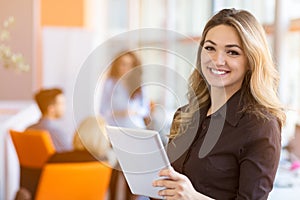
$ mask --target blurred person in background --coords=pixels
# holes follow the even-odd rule
[[[28,127],[27,129],[32,129],[47,130],[49,133],[55,148],[56,152],[70,151],[73,149],[72,144],[72,139],[73,135],[68,133],[64,131],[62,127],[59,126],[58,120],[62,118],[65,112],[65,97],[62,90],[58,88],[53,88],[49,89],[42,89],[35,94],[35,100],[39,108],[41,113],[41,117],[38,122]]]
[[[109,125],[122,127],[135,128],[145,128],[149,122],[150,108],[150,102],[145,96],[141,85],[142,83],[142,72],[141,63],[137,56],[132,52],[123,52],[125,53],[120,53],[112,63],[110,67],[106,78],[103,85],[103,89],[101,93],[100,113],[105,119]]]
[[[62,90],[58,88],[52,88],[48,89],[42,89],[37,92],[34,97],[35,101],[39,108],[41,113],[41,117],[38,122],[28,127],[27,129],[32,129],[45,130],[49,132],[52,141],[56,152],[68,152],[73,150],[72,143],[72,134],[69,134],[63,130],[58,121],[64,115],[65,109],[65,98]],[[34,199],[41,172],[42,169],[38,168],[34,169],[29,169],[22,167],[20,175],[22,182],[22,186],[16,195],[15,199],[28,199],[32,198]]]
[[[103,84],[103,89],[101,92],[100,113],[106,120],[108,125],[121,127],[134,128],[140,128],[145,129],[150,122],[151,102],[145,97],[142,86],[142,68],[141,63],[136,54],[129,51],[125,51],[118,54],[108,70],[107,76]],[[117,166],[112,172],[110,187],[110,194],[109,196],[110,200],[125,200],[138,198],[137,196],[132,194],[126,182],[119,166]]]
[[[117,160],[115,155],[112,149],[106,132],[106,127],[105,129],[106,123],[102,116],[90,116],[83,120],[80,124],[74,136],[73,143],[73,147],[75,151],[85,152],[89,154],[99,161],[106,162],[111,168],[115,167]]]

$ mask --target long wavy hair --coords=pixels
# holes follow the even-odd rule
[[[186,108],[175,115],[171,129],[170,136],[172,139],[177,135],[184,133],[188,126],[191,124],[193,116],[199,109],[209,105],[211,102],[208,85],[201,73],[201,54],[203,45],[207,34],[209,30],[219,25],[227,25],[236,29],[241,39],[250,69],[245,75],[241,89],[242,94],[241,99],[244,103],[243,111],[254,113],[257,117],[268,120],[268,115],[266,111],[276,117],[281,126],[285,123],[285,115],[283,107],[279,100],[277,91],[279,82],[279,74],[277,71],[268,46],[264,29],[252,14],[244,10],[238,10],[234,9],[224,9],[220,11],[208,21],[203,31],[198,51],[197,64],[197,69],[194,70],[189,79],[189,89],[187,95],[189,103]]]

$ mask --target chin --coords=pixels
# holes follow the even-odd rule
[[[225,90],[226,85],[223,83],[217,82],[219,83],[213,82],[208,82],[209,86],[212,88],[220,88],[218,89],[224,88]]]

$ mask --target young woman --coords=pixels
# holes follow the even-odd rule
[[[100,113],[105,119],[109,125],[132,128],[147,128],[145,122],[150,113],[150,101],[145,98],[141,85],[142,81],[142,76],[141,63],[136,55],[132,52],[123,52],[125,53],[120,53],[111,65],[107,78],[104,82],[101,101],[100,109]]]
[[[262,27],[251,13],[243,10],[225,9],[219,12],[210,19],[204,28],[198,53],[197,68],[190,77],[190,88],[188,92],[189,104],[179,109],[175,114],[171,130],[171,141],[168,146],[168,153],[173,169],[162,169],[159,175],[166,178],[152,182],[155,187],[165,187],[158,193],[165,199],[252,199],[267,199],[269,193],[272,189],[274,179],[278,165],[281,147],[281,128],[285,121],[285,115],[277,95],[277,87],[279,78],[270,54],[264,31]]]
[[[108,125],[132,128],[144,128],[148,125],[150,113],[150,101],[145,98],[141,85],[142,83],[142,76],[141,63],[137,56],[132,52],[128,51],[120,53],[112,63],[108,72],[107,78],[104,82],[100,108],[100,113],[104,118]],[[118,165],[113,169],[111,177],[109,199],[112,200],[119,200],[123,198],[126,199],[138,198],[131,193],[127,184],[124,180],[123,174]]]

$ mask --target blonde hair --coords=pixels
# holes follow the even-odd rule
[[[198,51],[197,64],[197,69],[194,70],[189,80],[189,89],[187,94],[189,103],[185,109],[176,114],[172,125],[170,137],[172,138],[179,134],[182,134],[190,124],[194,115],[199,109],[209,105],[211,100],[210,99],[209,89],[201,73],[201,52],[207,34],[209,30],[219,25],[227,25],[235,28],[239,35],[243,44],[243,48],[247,57],[250,69],[245,75],[241,89],[242,97],[241,101],[243,101],[245,106],[242,110],[254,113],[257,117],[268,120],[268,116],[265,111],[269,112],[276,117],[281,126],[285,123],[285,115],[284,110],[279,100],[277,90],[279,82],[279,75],[277,71],[270,52],[268,46],[264,30],[263,28],[252,14],[244,10],[228,9],[223,9],[211,18],[207,23],[203,31]]]
[[[103,161],[106,158],[110,164],[114,165],[115,160],[116,159],[111,157],[111,150],[112,152],[105,128],[106,124],[105,120],[102,117],[98,116],[91,116],[82,121],[74,135],[73,144],[74,150],[86,150],[88,151],[96,158]]]

